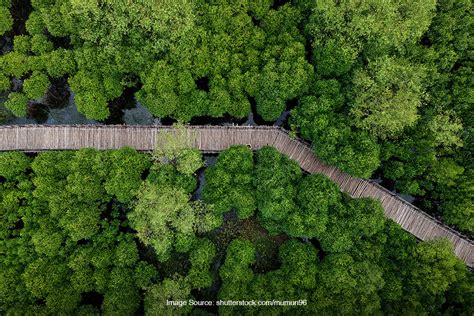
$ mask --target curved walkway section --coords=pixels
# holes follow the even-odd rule
[[[387,217],[398,223],[401,227],[421,240],[428,240],[439,237],[444,237],[451,240],[456,255],[470,267],[474,267],[474,243],[451,228],[372,181],[352,177],[344,173],[335,167],[324,164],[315,157],[311,149],[310,145],[301,140],[289,137],[286,131],[278,127],[210,126],[189,126],[186,130],[195,147],[205,152],[218,152],[236,144],[248,144],[254,149],[258,149],[264,146],[273,146],[299,163],[302,169],[310,173],[323,173],[339,185],[342,191],[349,193],[352,197],[371,197],[381,201]],[[0,151],[16,150],[30,152],[35,152],[47,150],[76,150],[81,148],[90,147],[98,149],[116,149],[127,146],[143,151],[151,151],[159,141],[163,131],[173,131],[172,127],[146,126],[89,125],[77,126],[70,125],[64,126],[27,125],[23,126],[0,126]]]

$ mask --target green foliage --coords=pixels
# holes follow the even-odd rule
[[[384,4],[371,1],[359,4],[350,2],[341,3],[334,1],[316,2],[305,28],[306,33],[311,39],[313,50],[313,61],[317,71],[321,68],[323,76],[338,76],[349,70],[356,61],[357,55],[361,54],[370,57],[380,56],[391,49],[403,50],[404,44],[414,43],[420,39],[429,26],[434,15],[436,2],[419,0],[408,3],[393,1]],[[331,65],[336,65],[335,69],[331,70]],[[338,61],[343,63],[338,65]]]
[[[351,199],[321,175],[303,176],[297,164],[268,147],[255,154],[245,146],[235,146],[221,154],[216,165],[206,170],[202,201],[190,201],[190,195],[196,188],[196,171],[204,165],[201,153],[190,148],[195,139],[183,130],[165,135],[152,158],[128,149],[105,152],[90,150],[39,153],[34,159],[19,153],[0,154],[0,309],[11,315],[112,314],[137,314],[144,291],[146,315],[191,313],[190,306],[173,309],[162,303],[168,299],[190,299],[193,288],[206,296],[218,273],[223,281],[217,297],[224,299],[308,299],[308,305],[297,308],[300,314],[472,315],[472,275],[454,255],[447,241],[419,242],[385,219],[380,204],[370,199]],[[275,121],[288,105],[297,102],[290,119],[293,131],[310,141],[318,158],[355,176],[369,178],[376,170],[393,182],[397,191],[416,195],[423,208],[468,231],[473,231],[472,104],[472,2],[467,0],[365,1],[246,1],[216,1],[106,2],[34,0],[25,26],[27,34],[13,36],[13,50],[0,56],[0,92],[11,92],[4,106],[17,116],[26,116],[29,100],[43,97],[51,79],[67,77],[79,111],[91,119],[104,120],[110,116],[109,102],[120,96],[126,88],[136,89],[136,98],[156,116],[187,122],[198,116],[248,116],[251,101],[255,100],[257,113],[266,121]],[[219,271],[209,268],[222,256],[208,239],[223,222],[223,213],[235,210],[239,218],[262,223],[261,235],[280,233],[267,242],[283,242],[273,270],[260,273],[261,245],[241,240],[232,240]],[[293,314],[295,307],[264,306],[260,308],[220,307],[223,314]],[[13,24],[10,0],[0,1],[0,36],[11,31]],[[163,267],[172,264],[177,251],[184,269],[177,275]],[[95,293],[104,298],[100,307],[84,303]],[[65,41],[71,43],[55,50],[53,43]],[[12,86],[16,80],[23,81],[23,91]],[[141,177],[149,170],[145,184]],[[310,243],[322,248],[320,254]]]
[[[60,48],[43,55],[43,60],[47,71],[50,77],[55,78],[59,78],[67,74],[70,74],[74,72],[76,67],[73,54],[71,51]]]
[[[190,194],[196,189],[197,183],[196,178],[191,175],[186,175],[178,172],[174,166],[170,164],[154,164],[150,169],[150,173],[146,179],[151,183],[156,184],[160,186],[164,186],[175,187],[183,189],[186,193]]]
[[[102,158],[102,154],[97,151],[97,150],[89,148],[85,148],[75,152],[74,157],[70,163],[70,172],[67,178],[68,183],[67,185],[69,192],[76,195],[77,199],[86,202],[93,202],[105,200],[107,197],[102,182],[104,177],[103,173],[105,161]]]
[[[67,270],[67,266],[64,262],[60,262],[46,259],[47,258],[40,258],[35,260],[28,265],[22,275],[22,277],[28,290],[37,297],[45,297],[49,293],[54,292],[60,285],[63,279],[66,278]]]
[[[446,294],[447,308],[447,313],[457,314],[462,315],[467,315],[471,314],[474,310],[474,305],[471,303],[474,299],[474,290],[472,286],[473,282],[473,273],[466,272],[465,268],[462,264],[458,263],[456,270],[456,279],[455,283],[451,284]]]
[[[217,214],[222,214],[233,209],[237,211],[238,217],[242,219],[252,216],[256,208],[256,203],[254,195],[252,179],[254,167],[252,150],[246,146],[240,145],[238,146],[233,146],[219,155],[216,165],[208,168],[205,173],[206,181],[206,185],[203,191],[203,197],[204,201],[213,205],[213,208]]]
[[[6,32],[10,31],[13,25],[13,19],[8,6],[3,5],[0,5],[0,22],[1,20],[0,27],[0,36],[4,35]]]
[[[442,192],[440,195],[442,201],[441,208],[443,212],[443,217],[447,222],[455,224],[462,229],[470,231],[474,231],[474,210],[472,207],[472,201],[474,198],[474,178],[472,174],[472,169],[461,176],[457,178],[452,186],[444,187]]]
[[[157,117],[171,117],[186,122],[197,116],[221,117],[226,114],[240,118],[247,116],[250,110],[250,96],[256,100],[258,113],[266,120],[276,120],[286,107],[286,102],[294,99],[309,91],[314,69],[306,59],[305,41],[300,31],[304,16],[297,7],[287,4],[275,9],[271,8],[272,1],[242,1],[233,4],[223,1],[208,3],[187,1],[152,3],[107,2],[99,6],[93,3],[43,1],[33,2],[33,9],[25,25],[31,39],[31,51],[42,59],[47,72],[54,78],[62,74],[70,74],[70,83],[79,111],[92,119],[103,120],[110,115],[107,102],[121,95],[126,87],[140,87],[135,96]],[[53,37],[69,38],[71,46],[64,50],[75,57],[61,63],[45,33]],[[200,85],[201,80],[207,82],[205,87]],[[33,65],[25,66],[28,70],[33,70]]]
[[[436,293],[444,293],[448,288],[449,284],[455,280],[455,267],[458,261],[452,254],[453,252],[452,244],[447,240],[442,239],[426,243],[418,244],[415,253],[417,267],[412,274],[411,285],[418,288],[417,292],[421,297],[422,301],[424,295],[429,296]]]
[[[170,187],[161,187],[145,182],[143,186],[138,193],[138,201],[133,212],[129,214],[131,226],[138,231],[138,236],[145,245],[151,245],[155,250],[159,259],[164,262],[169,258],[171,250],[177,242],[178,238],[193,236],[193,225],[195,218],[193,210],[189,204],[189,197],[183,190]],[[190,249],[188,244],[185,250]]]
[[[29,52],[31,48],[31,40],[29,36],[24,35],[14,36],[14,51],[19,52],[17,53],[25,54]]]
[[[196,200],[198,201],[193,201],[191,205],[193,209],[195,215],[197,219],[194,225],[194,230],[199,234],[205,233],[211,231],[216,228],[222,226],[223,222],[222,216],[216,213],[213,205],[204,203],[202,200]]]
[[[167,306],[165,301],[188,301],[191,297],[191,286],[181,277],[177,277],[170,279],[165,279],[160,283],[152,286],[147,289],[144,300],[145,310],[145,315],[174,315],[177,313],[182,313],[186,314],[191,312],[192,308],[192,305],[178,306]]]
[[[6,92],[10,89],[11,85],[11,81],[9,77],[1,73],[0,74],[0,93]]]
[[[33,193],[35,197],[41,200],[47,201],[56,193],[61,192],[67,184],[67,177],[70,171],[70,162],[74,156],[74,152],[63,151],[59,152],[49,151],[47,152],[39,153],[31,164],[31,168],[36,176],[32,180],[35,186],[35,190]]]
[[[312,175],[303,178],[299,183],[298,188],[298,193],[296,199],[299,210],[290,215],[284,221],[286,226],[284,230],[291,236],[298,237],[316,237],[321,236],[326,229],[327,222],[329,221],[329,213],[340,201],[340,195],[339,188],[327,178],[321,175]]]
[[[291,240],[280,246],[279,256],[282,262],[281,271],[282,277],[286,278],[287,282],[297,289],[311,289],[316,287],[316,278],[317,268],[316,263],[318,262],[317,251],[310,245],[299,242],[295,240]]]
[[[190,283],[192,288],[197,288],[197,289],[210,287],[212,283],[212,276],[210,272],[209,273],[209,268],[216,254],[216,248],[214,244],[210,241],[206,239],[196,241],[197,244],[191,252],[190,257],[191,268],[188,273],[187,277],[187,281]]]
[[[11,92],[8,96],[8,97],[7,101],[3,105],[12,112],[15,116],[22,117],[26,116],[27,112],[27,108],[29,103],[29,99],[25,94],[18,92]]]
[[[288,218],[290,214],[295,212],[297,207],[295,200],[297,192],[297,184],[302,178],[302,171],[297,163],[286,156],[279,153],[276,149],[269,147],[265,147],[256,152],[256,159],[254,185],[256,189],[255,193],[259,214],[262,218],[264,226],[272,233],[278,232],[278,224]]]
[[[156,269],[153,265],[140,261],[137,265],[135,269],[135,281],[138,287],[142,289],[143,289],[147,288],[158,275]]]
[[[159,117],[164,117],[169,116],[188,121],[194,116],[206,109],[200,109],[199,105],[203,102],[199,100],[200,96],[195,89],[195,84],[190,72],[179,70],[169,65],[164,61],[158,61],[147,74],[144,80],[144,87],[137,95],[138,99],[149,107],[152,114]],[[198,107],[194,109],[185,109],[186,104],[189,100],[193,100]]]
[[[354,131],[349,125],[348,120],[341,115],[335,113],[339,108],[343,107],[344,101],[344,97],[341,93],[340,86],[336,80],[325,80],[316,82],[315,88],[318,90],[317,96],[309,96],[301,99],[298,107],[292,111],[292,115],[291,121],[298,126],[303,137],[312,141],[314,150],[317,155],[327,163],[337,165],[343,170],[353,175],[361,177],[369,177],[372,173],[380,164],[380,146],[376,143],[375,138],[366,132],[362,131]]]
[[[116,314],[125,315],[132,314],[139,308],[139,295],[138,290],[130,280],[133,280],[133,270],[115,267],[110,272],[107,289],[104,296],[104,300],[101,307],[105,314]],[[128,300],[123,300],[125,296]]]
[[[91,73],[87,73],[82,71],[67,80],[73,90],[79,92],[75,97],[75,102],[79,111],[83,113],[88,119],[105,120],[109,115],[109,110],[107,107],[108,101],[103,83],[99,77]]]
[[[49,79],[45,74],[38,72],[34,72],[29,78],[24,81],[23,86],[23,91],[29,99],[37,100],[43,97],[46,93],[50,85]]]
[[[278,180],[293,186],[294,209],[278,222],[280,231],[302,238],[296,239],[281,234],[272,238],[255,222],[267,220],[261,216],[240,221],[244,226],[254,220],[257,238],[248,231],[230,242],[227,248],[218,249],[213,242],[216,232],[227,229],[225,225],[215,232],[210,231],[222,224],[222,216],[202,201],[190,201],[184,187],[189,176],[178,172],[173,165],[157,163],[150,167],[150,157],[128,148],[115,151],[84,150],[39,153],[34,159],[19,153],[3,153],[0,157],[0,213],[0,252],[0,306],[6,313],[77,314],[135,314],[144,304],[144,313],[152,315],[196,312],[191,306],[181,307],[166,306],[165,301],[194,299],[191,293],[199,293],[199,299],[208,298],[220,275],[221,282],[216,298],[224,300],[306,300],[308,304],[300,306],[220,306],[219,313],[289,314],[297,308],[301,314],[434,314],[443,312],[469,315],[473,305],[472,273],[454,256],[451,243],[446,240],[419,242],[393,222],[385,221],[380,203],[369,199],[352,199],[338,191],[337,186],[321,175],[301,175],[294,171],[298,181],[292,184],[281,170],[291,170],[291,161],[268,147],[257,152],[255,172],[251,152],[244,147],[234,147],[221,154],[219,163],[237,174],[234,157],[248,157],[249,176],[252,181],[259,175],[273,188],[277,188]],[[154,169],[140,187],[136,198],[133,187],[141,182],[140,174],[148,168]],[[269,243],[279,254],[262,253],[262,243]],[[262,256],[271,261],[271,269],[261,269]],[[104,298],[100,306],[91,306],[88,300]],[[267,171],[272,164],[274,177]],[[313,244],[323,249],[319,254]]]
[[[11,180],[20,175],[24,173],[27,168],[28,170],[30,163],[30,159],[24,153],[16,152],[5,152],[0,154],[0,176],[1,176],[8,180]]]
[[[34,54],[39,55],[49,52],[53,50],[53,43],[49,41],[45,35],[37,34],[36,34],[31,37],[31,50]]]
[[[334,1],[295,3],[309,17],[303,23],[305,35],[312,48],[311,60],[318,80],[308,95],[301,98],[290,119],[294,129],[299,131],[303,137],[312,141],[315,152],[326,163],[335,165],[354,176],[369,177],[381,166],[382,177],[394,180],[397,191],[423,197],[426,210],[443,215],[444,219],[463,227],[470,227],[469,214],[464,205],[472,202],[472,198],[461,199],[457,211],[453,202],[445,203],[452,184],[463,182],[462,188],[468,186],[470,181],[466,171],[469,164],[467,159],[472,123],[472,99],[469,95],[472,89],[471,58],[467,52],[472,31],[472,20],[469,15],[473,4],[469,1],[418,1],[407,3],[392,1],[383,4],[374,2],[356,3]]]
[[[419,313],[428,314],[440,310],[443,305],[455,308],[452,304],[458,299],[466,300],[463,310],[467,311],[471,309],[472,303],[467,299],[472,291],[472,286],[465,288],[466,279],[472,275],[460,261],[453,256],[452,246],[448,240],[437,240],[416,244],[414,238],[403,233],[401,229],[392,224],[387,236],[387,242],[384,252],[384,276],[387,281],[382,293],[383,302],[382,307],[390,313]],[[445,296],[446,293],[455,293],[464,290],[464,295],[453,295]]]
[[[413,129],[408,130],[403,137],[392,143],[384,144],[384,154],[383,175],[395,181],[399,191],[423,197],[425,209],[442,215],[444,221],[470,231],[473,227],[468,204],[472,204],[472,196],[468,188],[472,180],[472,175],[469,171],[471,164],[470,154],[472,150],[472,115],[469,109],[473,105],[468,96],[472,86],[472,81],[466,73],[471,68],[469,58],[466,54],[470,32],[472,22],[468,13],[473,4],[463,1],[440,1],[437,6],[437,13],[424,41],[429,41],[430,47],[422,46],[411,50],[417,61],[425,64],[431,79],[427,82],[428,102],[423,108],[421,119]]]
[[[204,165],[201,152],[197,149],[193,149],[192,146],[196,136],[193,134],[192,130],[188,130],[183,126],[179,125],[175,125],[173,131],[164,131],[160,132],[153,154],[153,160],[162,164],[171,163],[179,173],[188,176],[192,175],[200,168]]]
[[[189,251],[195,238],[195,232],[204,233],[214,228],[221,222],[212,215],[212,209],[203,204],[190,203],[190,194],[197,184],[191,175],[202,165],[202,156],[200,152],[189,149],[189,138],[185,129],[178,129],[175,134],[167,133],[161,135],[162,144],[157,144],[153,157],[155,164],[152,168],[148,180],[143,183],[137,193],[138,200],[133,211],[129,215],[131,226],[138,231],[138,237],[146,245],[152,246],[157,254],[159,260],[164,261],[168,260],[173,249],[183,253]],[[150,165],[142,164],[141,169],[133,166],[125,168],[137,173],[134,185],[138,185],[140,181],[139,177],[143,170]],[[128,159],[130,154],[123,150],[124,158],[114,157],[114,161]],[[127,200],[121,199],[126,202],[135,195],[130,195]],[[118,192],[122,192],[123,188],[119,187]],[[115,152],[111,155],[116,155],[121,152]]]
[[[116,152],[101,152],[90,149],[73,152],[66,151],[40,153],[33,160],[21,153],[5,153],[0,156],[0,165],[5,164],[5,170],[1,175],[4,180],[0,185],[0,215],[2,219],[0,226],[1,250],[4,255],[0,258],[0,287],[1,309],[7,313],[30,314],[98,314],[98,309],[90,305],[83,299],[89,295],[96,299],[104,298],[100,308],[105,314],[132,314],[136,312],[142,299],[139,290],[148,287],[157,280],[156,268],[147,262],[141,261],[135,235],[128,225],[124,213],[130,205],[120,204],[104,191],[107,177],[118,176],[119,168],[128,168],[129,177],[132,182],[136,173],[149,166],[149,157],[126,148]],[[131,194],[125,186],[123,194]]]
[[[276,120],[286,108],[285,102],[295,98],[307,92],[312,78],[313,68],[305,59],[305,49],[301,35],[298,30],[298,25],[301,21],[302,17],[301,13],[296,9],[286,4],[277,11],[270,11],[262,21],[262,28],[267,35],[268,46],[264,48],[263,55],[262,65],[257,77],[257,86],[249,88],[251,92],[255,91],[255,99],[257,103],[257,111],[265,120],[270,121]]]
[[[116,196],[118,201],[124,203],[128,203],[135,197],[142,182],[142,175],[145,170],[149,168],[151,164],[149,160],[146,156],[140,154],[134,149],[126,147],[118,150],[111,151],[108,160],[110,161],[108,175],[104,186],[108,194]],[[107,172],[107,170],[103,170],[103,172]]]
[[[59,224],[68,234],[72,241],[78,241],[84,239],[90,239],[99,232],[100,216],[102,209],[93,204],[79,204],[74,205],[68,201],[61,205],[56,205],[51,209],[56,213],[62,212],[63,214],[59,220]],[[67,196],[62,198],[68,198]]]
[[[31,65],[30,59],[25,55],[15,51],[13,51],[0,56],[0,68],[2,68],[4,74],[20,78],[28,72]]]
[[[223,266],[220,268],[219,273],[223,281],[223,283],[220,296],[228,299],[232,299],[225,296],[230,294],[232,298],[236,298],[232,293],[238,294],[238,288],[232,288],[232,284],[241,284],[242,287],[253,278],[254,274],[249,267],[255,260],[255,249],[251,242],[244,240],[235,239],[230,243],[227,249],[226,258]],[[229,282],[231,284],[225,284]]]
[[[240,300],[244,299],[249,300],[303,300],[308,298],[307,291],[310,291],[315,286],[318,258],[317,260],[316,251],[312,246],[306,245],[296,241],[290,241],[283,244],[280,248],[280,256],[282,263],[281,268],[264,274],[253,274],[248,267],[252,262],[252,252],[253,248],[251,244],[244,244],[239,240],[234,240],[228,247],[225,264],[221,269],[221,277],[222,275],[222,270],[241,274],[245,273],[245,280],[240,277],[236,280],[232,278],[226,278],[222,277],[223,283],[219,293],[219,299],[228,300]],[[288,313],[292,309],[296,308],[300,309],[305,307],[297,306],[276,306],[260,306],[242,307],[222,306],[218,309],[220,313],[250,312],[252,311],[261,313],[282,314]],[[236,246],[242,247],[246,250],[237,251]]]
[[[183,151],[178,159],[178,163],[176,166],[177,171],[185,175],[191,175],[193,174],[204,165],[201,152],[196,149],[189,149]]]
[[[353,80],[353,91],[349,101],[351,108],[350,112],[354,119],[354,125],[366,131],[370,134],[383,138],[397,135],[406,127],[413,126],[418,118],[417,109],[421,104],[422,100],[421,96],[423,91],[421,84],[424,76],[423,68],[415,65],[410,65],[407,61],[398,59],[388,58],[380,58],[373,61],[369,61],[366,71],[356,71]]]
[[[383,228],[384,220],[384,214],[380,202],[368,198],[350,199],[346,197],[343,204],[336,204],[329,214],[329,221],[325,232],[321,234],[320,241],[323,249],[332,252],[348,251],[353,247],[355,242],[360,239],[370,237],[374,235]]]
[[[315,310],[319,312],[327,310],[332,313],[355,314],[374,313],[380,310],[380,299],[377,292],[383,286],[384,282],[381,269],[377,265],[367,261],[357,261],[347,254],[335,254],[325,257],[320,267],[320,271],[317,278],[321,286],[312,294],[312,299],[315,303]]]
[[[30,35],[32,35],[39,34],[37,35],[43,34],[44,28],[45,30],[45,25],[41,16],[41,14],[39,11],[33,10],[30,14],[25,24],[26,29]]]

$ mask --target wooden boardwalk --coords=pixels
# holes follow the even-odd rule
[[[401,227],[421,240],[428,240],[438,237],[446,237],[453,243],[455,254],[470,267],[474,267],[474,243],[446,225],[377,184],[371,181],[352,177],[333,166],[326,165],[315,157],[309,145],[302,140],[290,138],[285,130],[277,127],[215,126],[192,126],[187,128],[187,133],[193,138],[193,146],[205,152],[218,152],[236,144],[249,144],[254,150],[268,145],[274,147],[299,163],[302,169],[310,173],[321,173],[326,175],[340,186],[341,190],[348,193],[354,197],[371,197],[381,201],[387,217],[398,223]],[[89,125],[77,126],[69,125],[65,126],[25,125],[23,126],[0,126],[0,151],[16,150],[30,152],[35,152],[47,150],[74,150],[86,147],[91,147],[99,149],[115,149],[127,146],[143,151],[151,151],[162,134],[158,133],[164,130],[173,131],[171,127],[147,126]]]

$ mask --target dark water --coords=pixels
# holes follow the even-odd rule
[[[390,191],[396,195],[409,203],[413,203],[417,201],[418,199],[414,196],[407,194],[402,194],[396,191],[395,186],[395,182],[384,179],[381,176],[381,172],[382,171],[378,170],[374,173],[375,178],[374,178],[370,180],[378,184],[379,184]]]
[[[5,125],[36,124],[50,124],[54,125],[63,124],[98,124],[97,121],[87,119],[84,115],[78,112],[74,100],[74,95],[71,91],[65,104],[59,105],[48,102],[48,95],[41,99],[30,103],[28,114],[26,118],[11,117],[0,123],[0,124]],[[35,110],[31,110],[39,107],[40,104],[46,113]],[[0,106],[4,102],[0,99]]]
[[[205,162],[205,163],[204,167],[199,169],[196,173],[196,174],[198,181],[198,186],[192,196],[192,200],[197,200],[201,199],[202,191],[205,185],[205,169],[210,166],[213,166],[217,161],[217,154],[206,154],[204,155],[203,155]]]
[[[132,93],[112,101],[110,106],[111,116],[107,120],[103,122],[87,119],[83,114],[79,113],[74,101],[74,94],[67,85],[61,82],[53,85],[44,98],[30,102],[27,118],[20,118],[12,117],[0,123],[3,125],[36,124],[116,124],[139,125],[171,125],[176,121],[169,118],[158,118],[153,116],[148,109],[134,98]],[[190,123],[192,125],[211,125],[230,126],[234,125],[247,126],[286,126],[291,111],[284,111],[281,115],[274,123],[263,121],[253,106],[247,117],[242,119],[237,119],[227,115],[221,118],[216,118],[205,116],[193,118]],[[0,97],[0,106],[2,105],[6,96]],[[19,86],[18,91],[21,87],[20,81]]]

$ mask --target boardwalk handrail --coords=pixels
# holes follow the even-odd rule
[[[446,237],[452,242],[455,254],[470,267],[474,267],[474,243],[470,239],[376,183],[372,181],[353,177],[332,166],[327,165],[322,162],[314,155],[310,144],[296,137],[290,137],[287,131],[280,127],[266,126],[253,127],[249,126],[187,126],[186,128],[194,134],[193,146],[205,152],[218,152],[236,144],[250,144],[254,150],[266,146],[272,146],[297,161],[303,170],[310,173],[322,173],[339,185],[340,189],[354,197],[370,197],[380,200],[384,209],[385,216],[397,222],[401,227],[421,240],[428,240],[439,237]],[[162,130],[174,130],[171,126],[115,125],[14,125],[12,126],[0,126],[0,151],[15,150],[29,152],[35,152],[47,150],[74,150],[86,147],[91,147],[99,149],[112,149],[128,146],[141,151],[152,151]]]

